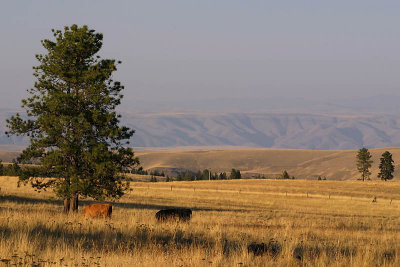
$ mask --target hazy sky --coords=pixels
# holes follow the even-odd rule
[[[26,96],[26,89],[33,86],[32,66],[36,65],[34,54],[44,52],[39,40],[52,37],[51,28],[61,29],[64,25],[84,24],[104,34],[104,44],[101,55],[123,61],[115,77],[126,86],[124,108],[130,108],[138,101],[165,101],[198,99],[254,97],[258,98],[291,96],[318,99],[342,96],[357,97],[363,95],[400,94],[400,1],[357,0],[313,1],[236,1],[232,0],[172,1],[108,1],[90,0],[70,1],[50,0],[46,1],[2,0],[0,4],[0,107],[14,107],[20,105],[20,99]]]

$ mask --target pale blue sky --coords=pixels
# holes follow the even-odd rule
[[[115,77],[126,86],[124,108],[131,108],[138,101],[186,101],[228,97],[232,98],[249,97],[260,98],[290,96],[317,99],[333,98],[339,96],[357,97],[363,95],[400,94],[400,1],[357,0],[313,1],[205,1],[150,1],[101,1],[97,0],[63,1],[49,0],[45,1],[1,0],[0,5],[0,107],[15,107],[20,105],[20,99],[26,96],[26,89],[33,85],[32,66],[36,64],[34,54],[42,52],[40,39],[51,38],[51,28],[61,29],[64,25],[84,24],[104,34],[104,45],[101,54],[106,57],[119,59],[123,62]]]

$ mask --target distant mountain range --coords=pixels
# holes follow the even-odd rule
[[[400,146],[400,116],[389,115],[361,116],[335,116],[303,114],[220,114],[216,115],[208,114],[150,114],[146,115],[126,116],[125,120],[128,125],[136,129],[136,134],[133,138],[133,145],[143,147],[205,146],[237,146],[275,148],[321,149],[355,149],[365,146],[371,148]]]
[[[366,115],[362,116],[352,115],[285,114],[281,113],[223,113],[215,114],[193,113],[170,113],[148,114],[123,113],[123,123],[137,130],[132,141],[133,147],[148,147],[205,146],[230,146],[274,148],[319,149],[356,149],[364,146],[369,148],[388,147],[400,146],[400,115]],[[0,145],[27,145],[27,138],[15,137],[8,138],[4,133],[6,129],[4,120],[17,110],[4,110],[0,111]]]

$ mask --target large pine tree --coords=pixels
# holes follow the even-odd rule
[[[22,100],[22,106],[26,111],[26,119],[17,114],[7,120],[9,130],[8,135],[25,135],[30,137],[30,143],[19,158],[20,162],[36,162],[40,168],[34,169],[24,169],[19,181],[27,183],[40,190],[52,187],[58,196],[64,200],[64,212],[77,211],[79,196],[102,199],[106,197],[115,198],[121,197],[128,186],[119,174],[138,163],[132,150],[125,147],[135,131],[120,125],[120,115],[114,110],[121,102],[123,86],[111,78],[119,62],[111,59],[102,59],[97,54],[102,47],[103,35],[85,26],[72,25],[61,30],[52,30],[55,40],[43,40],[42,44],[48,53],[36,55],[39,65],[33,69],[37,80],[32,88],[28,90],[29,97]]]

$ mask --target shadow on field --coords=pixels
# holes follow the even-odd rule
[[[161,205],[149,204],[131,203],[121,202],[118,202],[114,203],[109,203],[116,207],[124,208],[129,209],[142,209],[157,210],[173,208],[187,208],[192,210],[193,211],[208,211],[227,212],[241,212],[246,213],[251,212],[251,210],[237,209],[232,209],[212,208],[205,208],[182,206],[175,206]],[[88,201],[88,205],[90,203],[89,202],[92,203],[93,202],[89,201]]]
[[[48,199],[34,198],[22,196],[12,195],[0,195],[0,201],[5,201],[12,202],[18,204],[50,204],[58,206],[63,206],[63,200],[57,199]],[[96,203],[98,203],[98,202],[90,200],[79,200],[79,206],[81,207],[85,205]],[[111,204],[117,206],[116,203],[106,202]]]
[[[35,198],[25,197],[13,195],[0,195],[0,201],[6,201],[13,202],[19,204],[47,204],[60,205],[60,206],[64,203],[60,200],[52,200]]]
[[[49,199],[35,198],[23,196],[13,195],[0,195],[0,201],[5,201],[12,202],[18,204],[50,204],[59,206],[63,206],[63,200],[57,199]],[[79,200],[80,206],[94,203],[98,203],[96,201],[86,200]],[[115,203],[106,202],[114,205]]]
[[[110,204],[116,207],[128,209],[138,209],[157,210],[169,208],[189,208],[194,211],[206,211],[229,212],[250,212],[249,210],[239,209],[233,209],[211,208],[195,208],[184,206],[178,206],[180,207],[174,206],[162,205],[150,204],[132,203],[122,202],[104,202]],[[24,196],[10,195],[0,195],[0,202],[5,201],[12,202],[18,204],[50,204],[58,206],[63,206],[63,201],[55,199],[49,199],[33,198]],[[89,200],[80,200],[79,203],[80,208],[86,205],[97,203],[97,201]]]
[[[213,248],[217,245],[214,240],[202,235],[197,235],[179,230],[175,231],[157,231],[145,225],[139,225],[133,229],[129,234],[113,227],[106,227],[103,229],[89,231],[81,229],[79,224],[74,225],[70,224],[48,226],[40,224],[30,229],[17,228],[16,231],[11,233],[10,229],[4,229],[0,228],[0,234],[6,233],[5,238],[9,238],[13,235],[22,232],[27,233],[29,240],[34,240],[37,249],[44,250],[50,246],[67,246],[73,248],[78,245],[81,249],[88,251],[98,251],[107,252],[124,251],[128,252],[137,249],[150,249],[156,247],[166,249],[164,250],[189,248],[190,247]],[[226,242],[221,245],[223,245],[224,254],[228,254],[241,248],[238,243],[230,242]]]
[[[264,243],[251,243],[247,240],[229,240],[223,237],[209,236],[205,233],[199,232],[195,233],[177,228],[173,229],[156,229],[144,224],[133,226],[128,231],[116,228],[109,222],[97,229],[92,226],[88,227],[80,223],[65,222],[67,223],[46,225],[41,223],[28,228],[23,224],[19,224],[11,228],[7,226],[0,225],[0,237],[6,242],[20,242],[20,237],[26,237],[27,242],[34,242],[36,250],[43,251],[50,248],[60,247],[78,248],[88,252],[97,252],[106,253],[115,252],[134,253],[138,250],[154,250],[174,253],[173,250],[191,249],[201,249],[209,253],[220,251],[224,256],[239,255],[247,248],[247,253],[255,257],[262,256],[271,257],[275,259],[279,257],[287,257],[282,253],[286,244],[273,239]],[[339,260],[354,258],[357,254],[364,251],[353,244],[347,244],[316,242],[306,243],[301,242],[294,246],[287,246],[294,259],[298,260],[298,266],[305,266],[304,264],[323,258],[332,264]],[[371,256],[378,266],[389,265],[396,260],[398,253],[395,248],[387,248],[383,247],[376,250]]]
[[[9,238],[11,234],[11,229],[9,227],[5,226],[0,226],[0,237],[4,238],[5,239]]]

